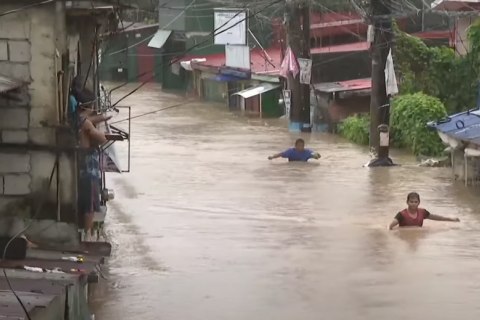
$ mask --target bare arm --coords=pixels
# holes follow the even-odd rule
[[[110,120],[112,117],[113,116],[109,116],[107,117],[103,115],[91,115],[93,116],[88,116],[88,118],[94,125],[102,122]]]
[[[106,142],[107,140],[104,133],[95,128],[95,127],[91,121],[87,119],[88,120],[84,121],[83,128],[81,129],[85,130],[89,137],[96,142],[101,144],[102,143]]]
[[[282,157],[283,152],[279,152],[281,153],[278,153],[268,157],[269,161],[270,160]]]
[[[439,215],[429,214],[429,217],[428,215],[427,219],[437,221],[443,221],[454,222],[458,222],[461,221],[457,218],[452,218],[446,217]]]
[[[398,225],[399,225],[399,222],[395,217],[389,225],[389,230],[391,230]]]

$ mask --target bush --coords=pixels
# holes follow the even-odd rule
[[[369,143],[369,114],[363,115],[353,116],[346,118],[343,122],[338,125],[338,133],[345,138],[350,141],[359,144],[365,145]]]
[[[391,127],[392,145],[407,148],[416,155],[420,154],[430,156],[440,155],[444,147],[437,133],[426,128],[426,122],[437,120],[444,118],[447,114],[445,107],[439,99],[422,93],[417,93],[399,96],[393,99],[391,111]]]

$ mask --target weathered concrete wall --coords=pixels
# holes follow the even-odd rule
[[[7,217],[29,218],[35,213],[41,198],[44,205],[41,215],[45,217],[56,217],[56,175],[50,190],[47,185],[56,159],[55,153],[46,149],[44,151],[30,146],[55,146],[57,142],[56,134],[59,123],[59,114],[57,98],[57,73],[58,61],[66,50],[66,34],[65,11],[62,3],[53,3],[35,7],[4,16],[0,20],[0,75],[10,77],[31,83],[14,95],[19,99],[14,102],[4,97],[0,99],[0,142],[4,144],[18,144],[14,147],[2,148],[0,152],[0,219]],[[74,163],[71,156],[63,154],[60,158],[60,186],[62,215],[72,215],[75,206]],[[16,8],[11,5],[0,4],[0,13]]]

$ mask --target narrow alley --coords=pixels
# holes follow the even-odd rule
[[[449,169],[415,167],[414,159],[394,154],[396,161],[407,165],[394,168],[361,168],[369,159],[366,150],[352,145],[333,135],[315,134],[306,137],[307,146],[322,153],[321,161],[304,164],[289,164],[283,161],[269,162],[267,156],[291,145],[296,137],[274,120],[266,123],[238,117],[224,109],[203,103],[187,105],[132,120],[132,173],[124,176],[110,176],[119,199],[109,203],[108,231],[116,249],[109,265],[110,287],[96,307],[97,320],[128,318],[183,320],[240,320],[343,319],[368,320],[383,319],[479,319],[480,309],[476,301],[480,291],[480,281],[478,256],[480,220],[475,210],[480,203],[468,188],[452,184]],[[405,206],[406,194],[412,190],[420,192],[423,206],[434,213],[461,217],[461,224],[430,222],[421,230],[387,231],[386,225],[396,213]],[[152,84],[124,102],[133,106],[133,116],[178,103],[186,98],[162,92]],[[119,157],[124,160],[125,150],[119,148]]]

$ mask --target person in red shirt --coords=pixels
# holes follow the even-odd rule
[[[407,203],[408,207],[402,211],[397,214],[392,221],[389,226],[389,230],[392,230],[395,226],[404,227],[409,227],[413,226],[422,227],[425,219],[440,221],[458,222],[461,221],[457,218],[450,218],[432,214],[425,209],[419,207],[420,202],[420,198],[419,194],[415,192],[412,192],[407,195]]]

